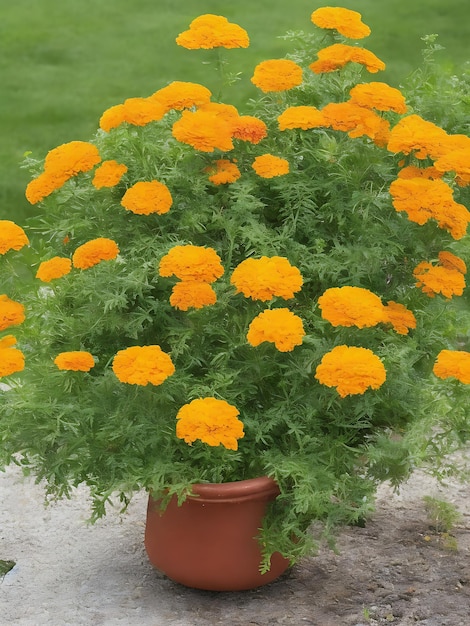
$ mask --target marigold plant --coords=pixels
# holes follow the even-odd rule
[[[14,462],[36,475],[52,497],[70,496],[77,484],[89,486],[93,521],[105,514],[109,501],[127,504],[135,491],[145,490],[157,498],[187,497],[195,483],[224,483],[268,475],[278,482],[280,494],[269,507],[260,531],[261,571],[267,571],[273,551],[295,562],[326,538],[333,542],[335,526],[363,522],[373,507],[376,488],[382,480],[398,487],[416,467],[444,477],[454,470],[451,453],[470,440],[469,399],[469,299],[466,275],[469,256],[470,188],[468,121],[468,74],[450,73],[433,59],[437,48],[428,37],[422,63],[410,76],[401,77],[399,90],[376,78],[386,65],[373,51],[356,44],[371,31],[358,12],[339,7],[315,8],[305,14],[305,30],[280,38],[278,59],[257,59],[254,69],[241,63],[250,39],[244,25],[215,14],[196,15],[174,42],[199,59],[214,90],[191,80],[149,84],[149,90],[109,106],[97,120],[97,129],[90,141],[70,141],[42,155],[27,154],[24,165],[32,173],[25,194],[35,215],[23,225],[0,221],[0,378],[0,467]],[[225,99],[226,87],[237,80],[254,95],[236,106]]]

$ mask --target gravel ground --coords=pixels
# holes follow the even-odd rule
[[[90,509],[86,490],[78,490],[72,501],[62,501],[43,508],[43,491],[29,479],[23,479],[16,468],[9,468],[0,477],[0,559],[15,561],[16,565],[0,582],[0,625],[5,626],[78,625],[109,626],[272,626],[276,625],[359,626],[382,624],[432,626],[470,626],[470,488],[469,484],[453,483],[444,488],[418,471],[397,495],[384,485],[379,491],[376,511],[364,528],[345,528],[339,536],[340,555],[325,549],[318,556],[305,559],[276,582],[254,591],[230,593],[205,592],[182,587],[155,571],[148,563],[143,546],[146,495],[140,493],[132,502],[127,514],[121,517],[113,511],[93,526],[85,524]],[[425,494],[453,503],[462,512],[462,520],[449,538],[431,529],[422,498]]]

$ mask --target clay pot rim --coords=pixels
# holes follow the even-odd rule
[[[199,502],[218,502],[243,501],[262,498],[273,499],[280,493],[279,488],[275,480],[267,476],[263,476],[239,481],[221,483],[199,483],[192,485],[192,489],[193,495],[188,496],[191,500]]]

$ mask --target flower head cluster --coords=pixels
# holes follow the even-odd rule
[[[251,81],[256,86],[264,92],[278,92],[288,90],[300,85],[302,82],[302,68],[293,61],[286,59],[274,59],[261,62],[255,68]]]
[[[227,49],[240,48],[247,48],[249,45],[249,38],[247,33],[243,28],[236,24],[229,22],[225,17],[211,14],[206,14],[198,17],[191,22],[188,30],[181,33],[176,39],[177,44],[187,49],[209,49],[222,47]]]
[[[54,362],[58,369],[62,370],[87,372],[94,367],[95,364],[93,356],[88,351],[71,351],[58,354],[54,360]]]
[[[436,158],[444,151],[448,135],[444,130],[433,123],[425,120],[417,114],[413,114],[403,118],[392,128],[387,146],[388,150],[395,153],[412,154],[419,159],[424,159],[428,157]]]
[[[454,378],[465,384],[470,384],[470,353],[465,351],[442,350],[438,355],[435,363],[433,369],[434,374],[438,377],[443,379],[450,378]]]
[[[240,293],[255,300],[268,301],[276,296],[285,299],[293,298],[295,293],[301,290],[303,280],[300,271],[285,258],[277,256],[270,257],[263,256],[259,259],[250,258],[243,261],[236,267],[231,276],[231,283],[236,287],[236,293]]]
[[[46,261],[41,262],[37,271],[36,276],[39,279],[44,282],[49,282],[70,273],[72,266],[72,262],[70,259],[56,256]]]
[[[136,183],[126,191],[121,200],[121,206],[135,214],[142,215],[147,215],[155,213],[161,215],[167,213],[171,208],[173,201],[171,193],[166,185],[156,180],[150,181],[140,181]]]
[[[340,7],[321,7],[313,12],[311,16],[312,22],[318,27],[326,29],[332,29],[336,30],[345,37],[352,39],[361,39],[368,36],[371,32],[369,27],[362,22],[362,17],[359,12]]]
[[[374,54],[370,51],[364,48],[338,43],[319,50],[317,54],[318,60],[308,66],[316,74],[332,72],[340,69],[350,62],[354,62],[363,65],[371,74],[385,69],[385,64]]]
[[[30,182],[26,189],[26,197],[31,204],[35,204],[51,194],[55,190],[59,188],[69,179],[81,172],[86,172],[92,169],[101,159],[97,147],[88,142],[80,141],[74,141],[61,145],[48,152],[46,156],[44,164],[44,172]]]
[[[381,299],[369,290],[363,288],[348,286],[339,288],[331,288],[326,290],[318,300],[318,304],[322,313],[322,317],[328,321],[334,326],[354,326],[361,328],[374,326],[382,322],[388,321]]]
[[[108,160],[103,162],[95,171],[92,183],[95,188],[100,189],[104,187],[112,187],[118,184],[122,177],[128,170],[127,165],[121,164],[114,160]]]
[[[328,103],[321,111],[324,125],[337,130],[348,132],[349,136],[353,138],[359,137],[365,135],[378,142],[382,145],[387,142],[383,137],[388,137],[389,127],[389,122],[373,111],[350,101],[339,103]]]
[[[281,131],[288,129],[300,129],[305,130],[327,125],[321,111],[315,107],[303,105],[301,106],[293,106],[286,109],[278,118],[278,124]]]
[[[257,144],[266,137],[268,133],[266,124],[260,119],[254,116],[246,115],[242,115],[235,118],[232,123],[232,137],[240,140],[249,142],[253,144]]]
[[[259,314],[250,324],[247,335],[247,339],[250,344],[255,347],[264,342],[274,343],[275,347],[282,352],[292,351],[294,347],[302,344],[302,339],[305,334],[301,318],[296,315],[286,308],[281,308],[277,309],[268,309]]]
[[[290,168],[289,163],[286,159],[270,154],[264,154],[255,158],[252,164],[253,168],[258,175],[263,178],[271,178],[288,174]]]
[[[392,325],[393,329],[399,334],[405,335],[409,333],[409,329],[415,329],[417,324],[416,318],[413,312],[408,309],[405,305],[393,301],[389,301],[387,305],[384,308],[384,313],[386,317],[386,322]]]
[[[215,292],[211,284],[203,281],[189,280],[181,280],[173,286],[169,301],[171,305],[180,310],[186,311],[191,308],[198,309],[215,304],[217,297]]]
[[[210,397],[196,399],[180,408],[177,415],[176,435],[190,445],[197,440],[214,447],[221,445],[230,450],[238,450],[238,440],[244,437],[243,423],[238,418],[239,412],[237,408],[226,401]]]
[[[233,149],[232,135],[232,128],[230,124],[213,111],[199,109],[195,111],[183,111],[182,117],[173,124],[172,133],[174,138],[178,141],[190,145],[197,150],[204,152],[212,152],[217,149],[224,151],[228,151]]]
[[[114,373],[120,382],[145,386],[149,383],[156,386],[161,384],[176,371],[170,356],[163,352],[159,345],[148,345],[146,346],[133,346],[119,351],[115,356],[112,363],[112,368]]]
[[[439,227],[448,231],[454,239],[460,239],[465,235],[470,217],[470,213],[464,205],[455,202],[452,189],[448,184],[439,179],[435,180],[420,177],[418,178],[398,178],[390,184],[390,192],[395,210],[406,212],[410,220],[418,224],[423,225],[431,219],[436,220]]]
[[[368,83],[362,83],[355,86],[350,90],[350,100],[353,104],[381,111],[393,111],[397,113],[402,114],[406,112],[407,108],[404,96],[398,89],[394,88],[383,82],[372,82]]]
[[[0,330],[4,330],[9,327],[19,325],[23,323],[25,319],[25,307],[20,303],[10,299],[7,295],[3,294],[0,297]]]
[[[72,262],[74,267],[82,270],[90,268],[98,264],[102,261],[113,260],[118,256],[119,252],[118,245],[112,239],[106,238],[97,238],[87,242],[76,249],[72,257]]]
[[[199,107],[205,104],[209,103],[212,95],[210,90],[204,86],[196,83],[180,81],[173,81],[173,82],[153,93],[150,97],[164,107],[165,111],[189,109],[195,107]]]
[[[15,223],[9,220],[0,220],[0,254],[4,254],[10,250],[14,250],[17,251],[29,244],[29,240],[22,228]]]
[[[453,259],[448,256],[452,253],[440,253],[439,259],[440,263],[436,265],[426,261],[419,263],[414,269],[413,274],[417,281],[415,285],[430,297],[434,297],[437,294],[441,294],[450,300],[454,295],[461,296],[465,287],[465,273],[466,267],[462,260],[457,257]]]
[[[25,358],[23,352],[17,349],[12,347],[16,342],[16,338],[11,335],[3,337],[0,341],[0,377],[7,376],[24,370],[25,364]]]
[[[131,125],[138,126],[144,126],[151,122],[161,120],[167,111],[159,102],[151,97],[146,98],[142,97],[128,98],[121,104],[115,105],[106,110],[102,115],[99,122],[100,128],[107,132],[119,126],[125,122]]]
[[[227,159],[220,159],[215,161],[213,165],[207,168],[210,174],[209,179],[213,184],[218,185],[230,183],[234,182],[240,178],[241,172],[235,163]]]

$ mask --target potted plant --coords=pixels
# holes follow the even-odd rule
[[[39,213],[24,229],[6,220],[0,226],[4,294],[0,302],[1,330],[9,333],[2,338],[0,374],[5,377],[0,422],[1,462],[18,464],[44,482],[47,494],[67,498],[79,483],[89,485],[95,521],[116,493],[125,507],[136,490],[150,493],[149,516],[162,521],[163,511],[201,504],[215,484],[215,500],[225,499],[218,487],[261,480],[263,496],[248,538],[256,543],[256,578],[231,588],[244,588],[268,581],[315,547],[338,524],[358,523],[371,509],[377,484],[385,479],[398,486],[418,464],[427,462],[438,472],[447,452],[468,440],[468,384],[470,380],[470,353],[464,349],[469,325],[458,297],[464,295],[468,244],[470,139],[463,134],[464,117],[441,107],[444,92],[429,93],[432,41],[428,39],[426,65],[412,76],[409,90],[399,90],[375,79],[385,64],[357,41],[370,34],[359,13],[346,9],[327,7],[313,12],[309,33],[291,34],[292,55],[258,64],[250,78],[260,94],[242,111],[220,101],[203,85],[177,80],[144,97],[128,99],[104,112],[92,141],[72,141],[50,151],[44,161],[26,157],[33,177],[25,193]],[[250,44],[246,30],[220,16],[202,15],[175,41],[188,49],[244,48]],[[280,568],[269,577],[273,554]],[[186,583],[219,589],[214,582]],[[455,96],[460,83],[451,79]],[[200,566],[204,556],[191,557]]]

